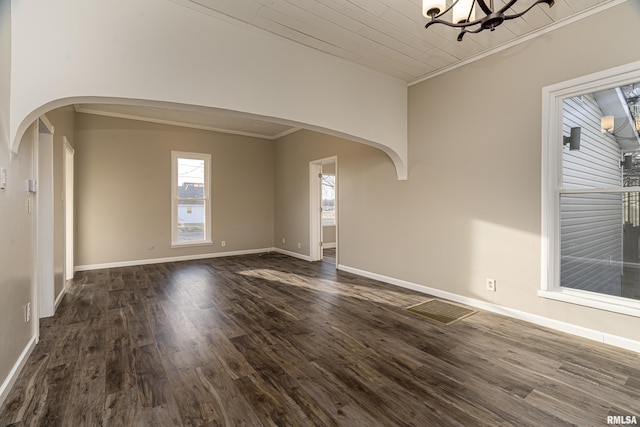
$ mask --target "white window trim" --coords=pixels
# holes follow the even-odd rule
[[[212,245],[211,218],[211,155],[203,153],[172,151],[171,154],[171,239],[171,248],[201,246]],[[203,160],[205,164],[204,178],[205,182],[205,239],[192,241],[178,241],[178,228],[177,226],[178,212],[177,186],[178,176],[177,159],[184,158],[198,160]]]
[[[560,287],[560,237],[559,209],[562,180],[562,109],[563,99],[640,81],[640,60],[628,64],[552,85],[544,87],[542,91],[542,171],[541,194],[542,198],[541,239],[541,288],[537,295],[545,298],[633,316],[640,317],[640,301],[590,292]],[[593,192],[621,191],[619,189],[599,188]],[[570,190],[563,190],[562,193],[570,193]]]

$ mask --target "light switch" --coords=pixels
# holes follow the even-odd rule
[[[0,168],[0,189],[6,189],[7,183],[7,169],[5,168]]]

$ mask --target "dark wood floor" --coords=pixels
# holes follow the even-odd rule
[[[517,426],[606,425],[608,416],[629,415],[640,417],[640,360],[638,354],[570,336],[484,311],[448,326],[436,325],[404,309],[428,298],[424,295],[335,270],[331,263],[312,263],[274,254],[79,272],[55,317],[42,321],[41,339],[0,411],[0,424],[22,426],[136,426],[141,425],[238,426],[439,426],[512,425]]]

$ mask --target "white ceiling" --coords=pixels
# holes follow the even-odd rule
[[[260,120],[235,112],[217,109],[199,109],[194,107],[181,109],[173,109],[140,105],[96,104],[75,104],[76,112],[138,120],[142,121],[195,128],[273,140],[300,129],[289,125]]]
[[[343,58],[411,83],[512,42],[517,39],[605,5],[618,2],[618,0],[555,0],[555,5],[550,8],[545,4],[537,5],[521,18],[506,21],[494,31],[484,31],[478,34],[467,34],[461,43],[456,40],[459,30],[437,24],[425,29],[428,19],[423,17],[421,11],[421,0],[171,0],[176,3],[197,8],[216,17],[224,16],[241,23],[250,25],[335,56]],[[535,0],[520,0],[512,7],[511,12],[521,12],[532,4]],[[495,8],[504,6],[506,0],[494,0]],[[482,13],[478,7],[477,18]]]
[[[467,34],[461,42],[456,41],[459,30],[436,24],[425,30],[428,19],[423,17],[421,11],[421,0],[170,0],[175,3],[200,11],[211,16],[213,26],[217,18],[240,25],[253,27],[378,71],[411,84],[423,80],[531,37],[581,16],[587,15],[616,4],[622,0],[555,0],[555,5],[550,8],[545,4],[538,5],[521,18],[506,21],[493,32],[485,31],[478,34]],[[86,104],[77,106],[75,111],[191,127],[270,139],[275,139],[299,129],[292,126],[268,122],[222,110],[190,111],[139,106]],[[518,13],[531,5],[534,0],[521,0],[511,9]],[[494,0],[496,7],[504,6],[505,0]]]

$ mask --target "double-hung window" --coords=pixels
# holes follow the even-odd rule
[[[547,87],[543,92],[543,110],[542,203],[542,283],[541,296],[567,302],[633,315],[640,317],[640,62],[631,64]]]
[[[194,245],[211,244],[211,211],[210,178],[211,156],[207,154],[172,151],[172,243],[172,247],[176,247]]]

